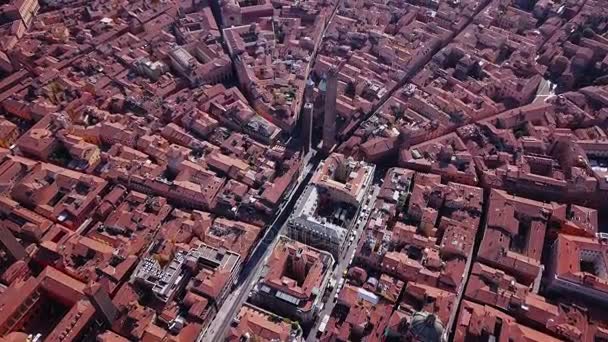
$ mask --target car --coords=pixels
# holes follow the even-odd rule
[[[336,284],[336,282],[335,278],[332,277],[329,281],[328,288],[330,291],[334,289]]]
[[[348,272],[348,270],[345,270],[343,273],[344,276],[347,276]]]

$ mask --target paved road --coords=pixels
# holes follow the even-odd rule
[[[374,185],[370,186],[370,193],[366,199],[365,202],[368,208],[366,212],[360,214],[361,221],[354,229],[356,237],[352,244],[348,247],[346,251],[342,256],[334,270],[334,276],[336,280],[336,286],[330,293],[323,309],[317,316],[317,320],[313,326],[306,340],[308,342],[312,342],[317,340],[316,333],[323,317],[332,312],[335,305],[334,297],[340,290],[337,285],[344,276],[344,271],[348,269],[363,231],[369,219],[369,215],[381,187]]]
[[[226,299],[208,328],[200,334],[196,341],[212,342],[224,340],[227,328],[239,309],[246,300],[248,295],[253,287],[257,282],[266,260],[269,256],[275,245],[278,237],[297,200],[304,190],[321,159],[318,154],[311,158],[305,167],[301,177],[288,198],[284,202],[276,218],[266,231],[264,236],[255,248],[249,260],[244,264],[236,286]]]
[[[388,90],[372,107],[372,108],[356,121],[355,126],[348,132],[355,132],[365,122],[370,118],[378,113],[379,109],[390,99],[392,95],[412,80],[417,73],[424,68],[432,58],[446,46],[467,27],[471,24],[476,16],[490,4],[491,0],[482,0],[483,4],[479,6],[479,8],[466,19],[466,23],[458,30],[452,33],[449,39],[447,39],[439,46],[421,63],[414,65],[408,65],[405,70],[405,74],[393,88]],[[340,137],[337,147],[341,147],[344,142],[344,137]]]
[[[309,181],[312,175],[311,171],[315,170],[320,161],[320,156],[316,153],[308,163],[304,172],[298,183],[283,207],[279,211],[277,217],[267,230],[265,236],[256,247],[251,257],[243,267],[236,286],[223,303],[220,309],[207,329],[200,334],[196,341],[199,342],[208,342],[223,341],[226,332],[226,329],[236,314],[237,309],[241,307],[253,287],[257,282],[266,260],[273,249],[279,235],[297,200],[302,193]],[[311,58],[314,64],[319,47],[322,43],[326,31],[337,12],[343,0],[338,0],[317,44],[316,44]]]

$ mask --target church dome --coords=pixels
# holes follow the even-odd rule
[[[444,332],[444,327],[440,320],[433,314],[425,312],[417,312],[412,317],[408,333],[414,340],[424,342],[438,342],[442,341],[442,336]]]

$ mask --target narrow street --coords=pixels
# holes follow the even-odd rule
[[[303,173],[294,189],[279,210],[275,220],[269,227],[251,255],[250,259],[244,264],[236,286],[226,299],[219,310],[208,328],[203,331],[196,340],[198,342],[210,342],[221,341],[225,335],[228,326],[237,313],[237,311],[247,299],[249,294],[257,282],[264,267],[262,267],[272,251],[287,219],[291,213],[296,202],[308,183],[314,171],[320,162],[320,156],[316,153],[308,162]],[[338,0],[323,30],[321,37],[315,46],[311,57],[312,61],[316,61],[316,56],[321,44],[322,44],[324,35],[336,14],[343,0]]]
[[[258,280],[266,260],[272,251],[281,232],[297,200],[302,193],[311,178],[313,173],[320,161],[318,154],[312,157],[307,163],[301,176],[291,193],[285,200],[277,215],[275,220],[268,228],[251,255],[250,259],[244,264],[236,286],[226,299],[210,325],[198,338],[196,342],[206,341],[222,341],[227,328],[232,320],[236,315],[239,309],[246,300],[251,290]]]
[[[363,204],[363,205],[368,207],[365,212],[362,211],[360,215],[360,222],[352,229],[356,237],[343,254],[340,260],[338,260],[332,276],[336,279],[336,285],[329,295],[324,307],[322,311],[317,315],[317,319],[306,340],[308,342],[312,342],[317,340],[316,335],[323,317],[331,313],[336,303],[335,298],[337,293],[339,293],[341,289],[338,285],[343,278],[346,283],[345,275],[344,272],[348,269],[354,256],[357,246],[367,223],[380,189],[381,188],[373,183],[370,188],[371,193],[367,195]]]

